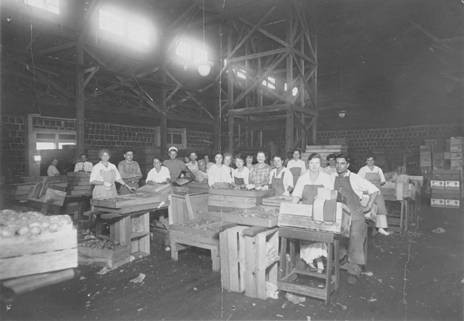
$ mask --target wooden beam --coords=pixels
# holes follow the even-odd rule
[[[229,115],[228,120],[228,151],[229,153],[233,153],[234,133],[234,117],[233,115]]]
[[[64,50],[74,48],[76,45],[76,41],[71,41],[63,44],[57,45],[46,49],[38,50],[37,53],[39,55],[47,55],[58,52]]]
[[[235,99],[233,103],[228,105],[227,107],[231,109],[235,107],[242,99],[258,85],[261,84],[263,80],[269,76],[276,67],[279,64],[285,59],[288,54],[289,53],[285,54],[284,54],[280,57],[272,64],[268,67],[267,67],[265,72],[256,78],[248,88],[244,91]]]
[[[83,85],[84,87],[85,88],[93,77],[99,70],[100,68],[99,66],[95,66],[90,72],[86,79],[85,80]]]
[[[267,106],[261,107],[250,107],[246,108],[234,109],[229,110],[229,114],[231,114],[235,116],[244,116],[253,115],[264,114],[280,112],[285,112],[285,114],[290,107],[290,105],[288,104],[277,104],[277,105],[266,107]]]
[[[84,134],[85,126],[85,111],[84,80],[84,72],[82,68],[84,64],[83,41],[79,37],[76,47],[76,93],[75,97],[76,119],[77,146],[77,151],[78,155],[84,153],[85,147],[85,132]]]
[[[161,94],[160,101],[162,102],[161,107],[161,109],[166,112],[165,113],[161,113],[160,124],[160,149],[162,154],[166,153],[167,149],[167,120],[168,118],[166,114],[167,112],[167,90],[165,86],[163,86],[161,90]],[[166,82],[166,74],[164,70],[162,72],[162,78],[163,82]]]
[[[294,147],[294,111],[292,110],[288,110],[287,113],[286,121],[285,142],[285,152],[287,152],[291,151]]]

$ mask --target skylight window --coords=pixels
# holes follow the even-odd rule
[[[297,96],[299,91],[298,90],[298,86],[297,88],[296,86],[292,88],[292,96],[296,97]],[[284,91],[287,91],[288,90],[288,86],[286,82],[284,84]]]
[[[98,26],[103,35],[112,40],[138,49],[147,49],[152,45],[154,38],[154,32],[153,27],[149,21],[135,15],[126,13],[124,11],[113,8],[104,7],[99,10],[98,15]]]
[[[209,55],[208,50],[205,45],[201,42],[193,39],[185,38],[181,38],[177,43],[175,49],[175,53],[178,59],[183,65],[188,66],[194,66],[209,63]]]
[[[276,79],[272,77],[266,77],[268,78],[262,81],[262,85],[270,89],[275,90],[276,88]]]
[[[242,69],[238,69],[237,71],[236,69],[236,75],[238,78],[246,80],[247,78],[246,71]]]
[[[54,14],[59,15],[60,13],[60,0],[25,0],[24,3],[28,6],[40,9],[45,10]]]

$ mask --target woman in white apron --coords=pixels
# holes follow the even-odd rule
[[[99,155],[101,161],[94,166],[91,173],[90,178],[90,184],[95,185],[92,194],[92,199],[107,199],[114,198],[118,195],[116,189],[115,182],[117,182],[131,191],[134,191],[135,189],[129,186],[123,181],[119,172],[115,165],[109,162],[110,156],[108,150],[100,150]]]
[[[358,175],[367,180],[373,184],[380,189],[380,186],[385,184],[386,180],[381,168],[375,165],[375,160],[373,155],[368,155],[366,161],[366,165],[359,170]],[[387,236],[391,234],[385,230],[388,226],[387,217],[387,212],[384,199],[381,193],[379,193],[375,201],[376,206],[377,204],[376,223],[376,227],[380,234]]]

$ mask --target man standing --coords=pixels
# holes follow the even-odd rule
[[[327,167],[324,168],[324,169],[327,174],[336,176],[337,175],[336,164],[336,155],[334,154],[330,154],[326,157],[327,163]]]
[[[185,163],[181,160],[177,158],[178,150],[175,146],[171,146],[168,150],[169,159],[165,160],[162,164],[167,167],[169,170],[171,177],[171,182],[175,182],[180,176],[182,172],[190,172],[187,167]]]
[[[136,190],[139,186],[139,182],[142,177],[142,174],[138,162],[134,161],[132,156],[134,156],[133,151],[128,150],[124,155],[125,159],[118,164],[118,169],[121,177],[128,186]],[[132,193],[126,186],[121,186],[120,191],[121,195]]]
[[[91,162],[87,161],[87,155],[85,154],[81,154],[80,156],[80,160],[77,162],[76,163],[74,168],[74,172],[85,172],[89,173],[92,171],[93,165]]]
[[[337,175],[335,179],[334,188],[339,194],[350,210],[352,219],[350,233],[348,251],[348,261],[345,267],[349,274],[348,281],[351,284],[355,284],[361,272],[361,266],[366,265],[366,249],[365,245],[367,241],[367,225],[365,221],[364,213],[370,211],[376,198],[379,193],[379,189],[373,184],[348,170],[349,164],[349,158],[343,154],[336,155],[336,163]],[[364,193],[369,194],[369,201],[365,207],[361,205],[361,198]]]

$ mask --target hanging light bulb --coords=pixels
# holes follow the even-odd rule
[[[199,74],[203,77],[205,77],[209,75],[211,71],[211,67],[212,68],[210,63],[204,63],[198,66],[198,70]]]

